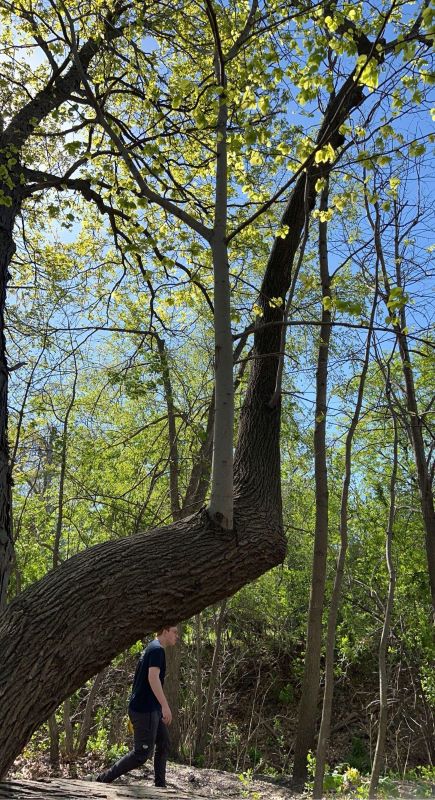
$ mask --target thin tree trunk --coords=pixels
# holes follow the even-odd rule
[[[65,753],[68,761],[71,762],[75,759],[74,744],[74,738],[73,729],[71,721],[71,701],[69,697],[62,703],[63,718],[63,722],[65,734]]]
[[[231,324],[231,291],[230,287],[227,239],[228,191],[228,164],[227,141],[228,108],[225,95],[227,87],[224,61],[220,46],[219,34],[216,17],[211,3],[207,3],[207,12],[215,43],[215,71],[217,83],[221,88],[218,117],[216,129],[216,177],[214,223],[211,241],[214,281],[214,336],[215,404],[211,488],[211,493],[208,509],[211,519],[228,531],[233,528],[233,471],[234,415],[233,352]]]
[[[366,377],[370,361],[370,355],[372,336],[371,329],[367,336],[364,361],[359,383],[356,405],[345,443],[345,467],[340,509],[340,546],[328,618],[325,663],[325,682],[321,723],[316,754],[316,762],[313,797],[317,800],[323,797],[323,785],[327,745],[329,740],[334,684],[334,658],[336,627],[341,594],[348,541],[348,501],[352,464],[351,459],[353,438],[359,419],[363,400]],[[376,284],[370,320],[370,329],[375,318],[378,296],[378,288]]]
[[[170,728],[170,749],[169,753],[170,757],[175,759],[179,756],[181,743],[180,712],[179,714],[180,696],[180,675],[182,648],[182,639],[183,625],[178,623],[179,640],[175,646],[167,649],[166,654],[166,658],[167,672],[165,680],[165,694],[172,712],[172,720]]]
[[[383,627],[379,650],[379,700],[380,704],[377,741],[369,788],[369,799],[376,798],[380,774],[384,759],[388,711],[387,705],[388,694],[387,648],[390,631],[396,580],[396,572],[392,556],[392,547],[396,500],[396,486],[398,462],[398,427],[395,412],[389,400],[390,411],[392,415],[394,430],[393,457],[393,464],[390,482],[390,500],[389,515],[386,536],[386,561],[389,578],[389,585]],[[387,397],[389,397],[389,391],[387,387]]]
[[[405,305],[398,312],[401,324],[393,326],[398,339],[399,348],[405,385],[407,420],[406,428],[413,450],[417,472],[420,498],[425,534],[425,542],[429,581],[433,609],[435,614],[435,515],[432,482],[425,450],[423,434],[423,419],[420,414],[416,394],[411,355],[406,334],[407,326]],[[373,221],[367,202],[366,204],[367,216],[373,229],[376,251],[381,265],[385,292],[384,301],[388,303],[391,291],[391,285],[384,255],[381,234],[381,218],[379,204],[375,204],[375,217]],[[400,241],[398,226],[399,209],[395,200],[395,265],[397,286],[403,288],[403,282],[401,266]]]
[[[59,567],[60,562],[60,545],[62,533],[64,502],[65,479],[67,460],[68,438],[68,428],[69,418],[75,401],[77,381],[78,375],[76,362],[74,357],[75,371],[71,397],[66,410],[63,424],[61,457],[60,466],[58,500],[57,514],[53,550],[53,568]],[[71,722],[69,717],[70,703],[70,698],[64,699],[62,717],[63,721],[65,736],[66,755],[70,763],[74,760],[74,751],[73,732]],[[53,749],[54,753],[59,750],[59,729],[58,725],[51,724],[49,727],[50,737],[50,741],[53,735],[57,737],[57,742],[50,742],[50,753]]]
[[[432,482],[425,447],[423,435],[423,419],[419,412],[410,350],[406,333],[407,329],[406,307],[404,304],[400,310],[400,326],[396,327],[403,372],[406,389],[406,399],[409,418],[409,430],[416,464],[420,494],[420,498],[425,534],[425,539],[429,578],[433,610],[435,615],[435,514]],[[397,200],[395,198],[394,202],[395,214],[395,262],[397,286],[403,289],[402,262],[400,247],[399,212]]]
[[[60,766],[59,737],[59,732],[55,715],[54,713],[49,716],[48,721],[50,743],[49,754],[50,765],[53,770],[58,770]]]
[[[195,757],[203,754],[207,743],[207,739],[209,730],[218,673],[222,644],[222,637],[225,613],[227,603],[225,598],[220,606],[216,629],[216,640],[214,648],[207,692],[207,696],[205,708],[200,725],[197,729],[197,738],[194,751]]]
[[[60,737],[59,726],[58,726],[55,713],[52,713],[48,719],[49,738],[50,740],[49,753],[50,767],[54,770],[59,769],[60,763]]]
[[[170,500],[172,517],[174,521],[180,518],[181,513],[180,504],[179,481],[179,461],[176,422],[172,384],[169,365],[168,354],[165,342],[160,336],[156,335],[160,359],[162,377],[168,418],[169,444],[169,466],[170,488]]]
[[[189,482],[183,502],[183,514],[190,514],[198,512],[204,504],[210,482],[211,458],[212,454],[213,442],[214,412],[214,397],[212,397],[208,409],[206,427],[204,433],[204,438],[202,442],[198,453],[195,457],[191,470]]]
[[[15,215],[17,208],[0,205],[0,613],[6,605],[8,585],[14,557],[14,550],[11,517],[11,507],[12,503],[11,492],[12,480],[8,436],[8,369],[5,334],[5,319],[6,289],[9,276],[9,265],[15,250],[12,234]],[[7,185],[0,179],[0,190],[9,197],[11,193]],[[0,165],[1,169],[7,169],[4,151],[0,149]]]
[[[195,675],[195,716],[196,722],[195,741],[200,740],[202,729],[202,710],[203,706],[202,687],[202,632],[201,615],[200,613],[195,616],[195,648],[196,652]]]
[[[76,747],[76,753],[79,757],[85,755],[88,739],[90,734],[94,704],[100,687],[108,670],[102,669],[96,676],[88,695],[79,733],[78,741]]]
[[[56,568],[60,562],[60,545],[62,533],[64,506],[65,477],[66,473],[68,444],[69,420],[75,401],[78,376],[77,366],[74,354],[73,355],[75,370],[71,396],[65,414],[63,423],[61,456],[59,480],[58,505],[55,534],[53,553],[53,568]]]
[[[326,453],[326,430],[328,363],[329,345],[331,333],[331,293],[327,244],[327,222],[319,222],[319,257],[323,304],[316,378],[316,395],[314,441],[315,483],[315,501],[316,511],[312,573],[304,670],[302,682],[295,747],[293,778],[296,785],[304,784],[307,776],[307,757],[309,750],[313,748],[317,713],[320,673],[320,662],[322,639],[322,620],[326,575],[328,532],[328,483]],[[328,185],[322,191],[319,211],[326,211],[328,204]]]

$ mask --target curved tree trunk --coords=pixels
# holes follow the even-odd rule
[[[265,317],[255,334],[251,375],[240,418],[239,437],[234,462],[234,527],[230,532],[214,526],[204,511],[163,528],[118,541],[102,543],[73,557],[23,592],[0,617],[0,777],[5,773],[37,727],[50,716],[56,707],[122,650],[166,619],[182,620],[225,598],[284,559],[285,543],[282,528],[279,441],[281,408],[268,405],[275,389],[279,355],[282,309],[269,306],[270,297],[285,297],[291,278],[292,265],[304,225],[306,201],[311,209],[315,201],[315,183],[320,171],[312,162],[296,183],[281,222],[290,227],[286,239],[276,238],[267,266],[259,300]],[[344,141],[338,130],[352,109],[363,101],[363,92],[351,76],[328,104],[318,138],[318,145],[331,144],[335,148]],[[26,106],[25,120],[19,112],[8,130],[20,145],[30,133],[29,121],[33,115],[39,121],[68,97],[79,81],[74,70],[53,85],[48,96],[40,94]],[[89,46],[89,61],[96,48],[93,42]]]
[[[167,527],[119,541],[100,544],[73,557],[28,589],[6,609],[0,624],[0,705],[2,712],[0,735],[0,775],[6,771],[34,731],[60,703],[121,651],[148,631],[157,628],[163,619],[188,618],[211,603],[219,601],[282,560],[285,550],[280,523],[264,497],[267,511],[262,514],[256,509],[249,510],[236,503],[236,531],[227,534],[213,528],[204,512]]]

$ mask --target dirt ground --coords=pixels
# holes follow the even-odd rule
[[[261,779],[245,777],[233,773],[212,769],[199,768],[169,762],[167,769],[167,786],[172,789],[177,789],[194,797],[239,798],[243,800],[280,800],[291,797],[306,797],[306,795],[297,794],[284,785],[278,785],[278,780],[265,776]],[[82,778],[90,774],[97,774],[104,767],[99,763],[86,758],[78,760],[75,771],[71,772],[68,765],[63,765],[54,775],[45,758],[30,761],[20,757],[8,774],[9,779],[21,779],[36,780],[49,777]],[[135,770],[117,780],[117,784],[134,784],[138,783],[153,784],[153,772],[146,765],[140,769]]]
[[[307,800],[311,795],[307,792],[297,792],[291,788],[290,779],[243,775],[212,769],[201,768],[173,763],[168,763],[167,780],[168,787],[190,795],[194,798],[239,798],[243,800]],[[394,791],[389,794],[380,792],[379,799],[396,798],[414,800],[422,800],[429,797],[435,798],[435,785],[404,781],[394,781]],[[41,777],[53,777],[46,758],[42,758],[30,761],[20,757],[16,762],[13,769],[8,774],[9,779],[20,778],[37,780]],[[72,774],[68,765],[63,765],[56,774],[57,777],[75,777],[79,779],[90,773],[98,773],[102,765],[89,758],[79,759]],[[145,766],[118,779],[117,784],[153,784],[153,772]],[[359,795],[350,793],[345,796],[329,794],[329,798],[338,797],[357,800]]]

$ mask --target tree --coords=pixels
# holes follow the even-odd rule
[[[326,576],[329,515],[328,481],[326,447],[326,428],[328,381],[328,363],[331,332],[331,279],[329,267],[327,233],[328,223],[322,219],[319,223],[319,267],[322,296],[322,309],[316,375],[316,399],[314,413],[315,502],[316,516],[314,538],[313,561],[304,670],[302,684],[295,749],[293,777],[297,783],[302,783],[306,777],[306,759],[308,751],[313,747],[317,713],[322,637],[322,622]],[[328,208],[329,184],[328,178],[321,180],[323,184],[319,208],[320,214],[325,214]]]
[[[24,196],[54,187],[79,191],[109,219],[116,235],[124,234],[125,208],[143,201],[155,225],[170,215],[178,222],[175,232],[181,236],[184,225],[211,245],[217,296],[221,280],[223,339],[217,339],[216,402],[228,407],[221,416],[224,432],[221,442],[215,432],[215,455],[223,444],[226,455],[214,457],[227,465],[214,470],[210,506],[168,526],[120,541],[106,542],[74,556],[14,600],[2,615],[0,626],[2,728],[0,774],[4,772],[34,730],[66,696],[104,666],[118,652],[164,619],[180,620],[225,597],[283,559],[279,449],[280,401],[276,393],[284,299],[292,280],[292,269],[305,227],[307,211],[315,207],[318,177],[330,171],[344,144],[343,125],[364,100],[363,86],[373,82],[379,63],[404,45],[426,48],[427,41],[420,42],[421,15],[405,26],[400,39],[380,44],[385,18],[373,20],[373,41],[341,12],[321,19],[322,47],[333,24],[335,49],[344,41],[352,64],[343,81],[339,69],[336,86],[330,84],[329,62],[316,87],[327,92],[316,135],[299,142],[292,175],[277,191],[258,201],[252,214],[248,203],[243,204],[244,216],[236,214],[228,226],[227,122],[231,116],[242,128],[246,141],[235,138],[234,174],[245,156],[251,119],[239,99],[245,91],[248,106],[258,104],[249,83],[253,73],[277,57],[271,31],[292,21],[279,9],[263,14],[255,3],[235,31],[225,8],[205,3],[204,65],[199,79],[189,79],[183,95],[195,84],[198,114],[195,136],[205,123],[209,136],[194,155],[203,157],[207,147],[215,168],[211,204],[208,173],[182,173],[162,182],[153,165],[141,160],[145,134],[137,136],[136,108],[129,103],[137,88],[125,90],[121,69],[127,58],[129,80],[139,62],[138,76],[152,59],[145,58],[139,46],[143,41],[143,9],[118,6],[104,16],[97,10],[86,17],[77,9],[49,9],[56,34],[53,46],[40,37],[37,12],[13,9],[45,53],[52,73],[32,98],[15,111],[2,135],[4,181],[2,213],[2,297],[4,310],[7,272],[13,251],[13,223]],[[232,482],[232,358],[230,351],[228,247],[242,248],[254,222],[267,213],[275,223],[271,208],[280,197],[285,197],[285,207],[261,281],[250,377],[240,419]],[[113,181],[118,181],[120,207],[113,207],[111,188],[104,171],[78,178],[71,177],[82,161],[70,165],[62,175],[21,167],[22,147],[30,150],[36,127],[70,101],[77,101],[95,113],[89,122],[83,114],[78,124],[87,132],[86,161],[100,158],[100,148],[112,157]],[[158,164],[171,156],[171,147],[188,133],[181,118],[175,128],[165,129],[170,81],[156,68],[149,73],[152,97],[146,108],[164,123],[156,135],[167,139],[158,152]],[[178,14],[184,27],[190,20],[182,5],[170,12],[157,4],[150,12],[152,35],[178,34]],[[269,35],[269,45],[246,66],[245,52],[256,40],[250,27],[255,24],[255,35]],[[128,124],[110,112],[113,97],[125,95]],[[295,11],[308,37],[312,24],[311,9]],[[6,407],[5,381],[2,457],[7,464]],[[213,63],[211,95],[203,92],[203,79]],[[196,40],[200,30],[182,29],[183,41]],[[181,67],[174,88],[179,88],[187,62],[181,47]],[[189,185],[196,180],[204,194],[193,198]],[[262,94],[258,105],[266,117],[270,101]],[[300,89],[298,64],[291,67],[291,78]],[[62,120],[55,125],[60,142],[66,138]],[[234,94],[230,105],[229,63],[233,72]],[[154,237],[146,230],[143,236],[155,254]],[[289,49],[296,47],[299,31],[288,36]],[[10,500],[4,490],[5,531]],[[52,53],[53,47],[61,48],[61,64]],[[3,583],[7,580],[9,561],[4,560]],[[138,221],[132,220],[129,247]],[[119,53],[113,46],[118,37],[123,43]],[[205,96],[208,119],[199,99]],[[267,125],[258,135],[267,141]],[[4,346],[3,373],[7,376]],[[254,168],[259,154],[252,153]],[[219,371],[225,379],[219,388]],[[238,187],[233,189],[236,208]]]
[[[382,212],[379,200],[374,203],[374,214],[367,206],[367,215],[373,231],[377,257],[381,266],[384,291],[383,297],[387,313],[387,320],[396,332],[404,380],[404,394],[406,410],[402,409],[402,417],[414,452],[425,531],[425,536],[428,570],[433,606],[435,611],[435,516],[433,494],[433,479],[434,463],[426,447],[424,438],[427,427],[425,421],[425,412],[421,413],[418,402],[411,353],[407,335],[408,331],[406,305],[408,300],[406,293],[408,249],[413,231],[418,225],[422,212],[420,201],[414,210],[414,217],[410,220],[401,218],[404,214],[403,202],[399,198],[400,179],[392,178],[390,182],[390,196],[392,193],[393,218],[391,227],[393,231],[394,271],[392,279],[389,274],[383,241],[386,225],[382,223]],[[375,172],[374,179],[374,191],[376,192],[377,177]]]

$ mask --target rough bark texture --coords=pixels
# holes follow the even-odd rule
[[[143,785],[126,785],[87,783],[81,780],[50,779],[50,781],[40,779],[40,781],[18,780],[11,782],[0,783],[0,800],[162,800],[162,798],[170,798],[178,800],[191,800],[192,795],[177,789],[176,793],[171,789],[156,789],[156,787]],[[223,795],[215,800],[224,800]]]
[[[172,712],[172,720],[170,728],[170,757],[174,759],[179,755],[181,737],[179,707],[180,683],[181,650],[182,644],[181,639],[183,626],[178,624],[179,640],[174,647],[167,648],[166,653],[166,668],[167,670],[164,689],[166,697]]]
[[[0,624],[0,706],[2,710],[2,723],[0,731],[0,775],[5,772],[38,725],[44,721],[60,703],[117,654],[148,631],[157,628],[162,619],[188,618],[212,602],[217,602],[280,561],[284,555],[284,541],[279,523],[260,513],[258,508],[245,509],[240,502],[236,504],[236,532],[224,533],[213,528],[203,513],[145,535],[139,534],[128,539],[101,544],[70,559],[26,591],[6,609]]]
[[[50,740],[50,745],[49,754],[50,764],[51,768],[55,770],[59,768],[60,762],[59,737],[59,731],[55,715],[53,712],[48,719],[48,724]]]

